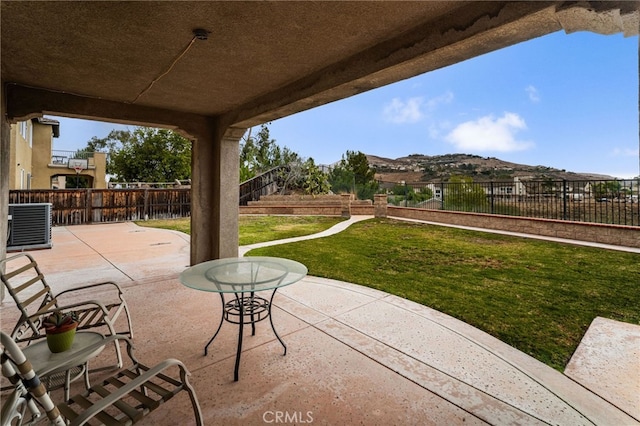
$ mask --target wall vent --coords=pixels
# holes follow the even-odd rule
[[[51,234],[52,212],[52,203],[33,203],[31,204],[9,204],[9,234],[7,242],[7,251],[20,251],[29,249],[52,248]]]

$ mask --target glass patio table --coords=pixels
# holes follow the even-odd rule
[[[289,259],[273,257],[242,257],[240,258],[228,258],[212,260],[195,265],[187,269],[180,274],[180,281],[183,285],[200,291],[215,292],[220,294],[222,305],[222,315],[216,331],[204,348],[204,356],[208,354],[208,348],[218,334],[224,321],[238,325],[239,329],[237,349],[234,373],[234,380],[238,382],[238,376],[242,345],[244,324],[251,324],[252,330],[252,335],[255,335],[255,323],[269,318],[272,330],[284,349],[284,356],[288,348],[275,329],[271,314],[272,302],[278,288],[292,284],[304,278],[308,271],[305,265]],[[255,292],[272,291],[269,299],[257,296]],[[225,292],[234,295],[229,301],[225,301]]]

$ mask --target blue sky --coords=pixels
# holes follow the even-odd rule
[[[306,158],[312,157],[319,164],[329,164],[339,160],[348,149],[392,159],[413,154],[436,155],[452,153],[466,153],[531,165],[543,165],[576,172],[589,172],[621,177],[640,176],[638,76],[639,49],[637,36],[625,38],[620,34],[607,36],[584,32],[567,35],[561,31],[454,65],[269,123],[270,135],[281,146],[286,146]],[[113,128],[127,128],[113,124],[58,118],[61,122],[61,136],[55,143],[55,149],[74,149],[84,146],[92,136],[105,137]]]

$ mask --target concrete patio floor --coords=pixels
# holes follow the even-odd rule
[[[637,364],[640,342],[638,326],[624,324],[624,339],[616,344],[618,351],[597,351],[598,347],[609,346],[615,322],[598,322],[601,333],[591,335],[587,348],[579,348],[566,376],[475,328],[442,313],[386,293],[353,284],[309,276],[295,284],[279,290],[274,301],[274,325],[289,348],[286,357],[268,322],[258,323],[255,337],[246,326],[239,381],[232,381],[238,328],[226,322],[206,357],[202,349],[215,330],[220,317],[220,296],[188,289],[179,283],[177,275],[189,265],[189,237],[177,232],[141,227],[131,223],[53,227],[53,249],[31,251],[55,292],[84,283],[111,280],[121,285],[133,316],[135,353],[148,366],[168,357],[182,360],[188,368],[202,408],[205,424],[246,425],[269,423],[351,425],[499,424],[626,425],[640,424],[640,371]],[[144,424],[164,425],[193,424],[188,397],[181,394],[144,420]],[[0,307],[3,331],[9,331],[18,315],[8,295]],[[615,385],[596,375],[601,366],[619,372]],[[620,369],[609,364],[617,357],[629,362]],[[112,360],[106,350],[92,366]]]

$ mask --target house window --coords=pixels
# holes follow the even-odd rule
[[[27,141],[30,147],[32,147],[32,126],[31,126],[29,121],[22,121],[18,123],[19,132],[23,138]]]

